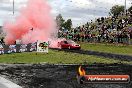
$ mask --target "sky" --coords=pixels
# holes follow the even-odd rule
[[[73,23],[73,27],[74,27],[87,23],[85,22],[90,22],[90,20],[94,20],[95,18],[102,17],[102,16],[107,17],[110,10],[112,6],[117,5],[117,4],[120,5],[124,5],[125,1],[126,0],[54,0],[47,0],[49,4],[50,5],[52,10],[51,13],[54,17],[55,18],[58,14],[62,14],[63,18],[66,19],[72,19]],[[13,1],[15,1],[15,13],[13,16],[13,7],[12,9],[13,5],[12,2],[13,0],[6,0],[0,0],[0,26],[2,26],[4,22],[9,21],[13,21],[15,17],[19,15],[20,9],[25,6],[26,6],[26,4],[27,0],[15,0]],[[127,1],[127,8],[131,6],[132,4],[132,0],[127,0],[126,1]]]

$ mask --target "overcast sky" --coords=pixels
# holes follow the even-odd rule
[[[95,20],[93,19],[103,16],[108,16],[108,13],[110,9],[112,6],[117,4],[120,5],[124,5],[125,0],[47,0],[52,8],[52,13],[55,18],[59,13],[66,19],[70,19],[68,18],[72,19],[73,23],[73,25],[74,27],[78,25],[83,24],[91,20]],[[15,15],[13,15],[12,6],[12,1],[14,0],[0,0],[0,25],[3,25],[4,22],[8,20],[12,21],[15,17],[16,16],[18,15],[21,7],[26,6],[26,4],[27,0],[15,0]],[[127,8],[131,6],[132,0],[127,0]]]

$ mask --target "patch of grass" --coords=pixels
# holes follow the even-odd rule
[[[80,43],[82,48],[82,49],[86,50],[90,50],[95,51],[104,52],[118,54],[128,55],[132,55],[132,46],[128,45],[130,46],[125,45],[127,46],[119,45],[105,44],[98,44],[100,43],[96,44],[84,43]]]
[[[120,63],[120,62],[124,64],[132,64],[132,62],[129,62],[125,61],[121,62],[120,60],[115,60],[107,58],[99,57],[88,55],[79,54],[73,53],[69,53],[62,51],[53,50],[49,50],[49,53],[48,54],[40,53],[32,52],[28,53],[24,52],[26,53],[20,53],[10,54],[0,55],[0,63],[42,63],[57,64],[85,64],[100,63],[110,64],[113,63]]]

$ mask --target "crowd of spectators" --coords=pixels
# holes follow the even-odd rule
[[[4,39],[5,38],[1,38],[0,40],[0,44],[5,44]]]
[[[128,12],[125,13],[125,15],[122,11],[119,15],[111,16],[110,16],[106,18],[107,17],[102,17],[95,20],[95,22],[92,21],[92,20],[86,24],[75,28],[69,31],[63,32],[59,32],[59,37],[65,37],[67,39],[71,39],[75,41],[90,42],[95,42],[99,43],[103,42],[112,43],[119,43],[128,44],[132,44],[131,39],[132,41],[132,13]]]

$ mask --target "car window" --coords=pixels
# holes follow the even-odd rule
[[[66,41],[64,41],[64,44],[68,44],[68,42]]]
[[[77,44],[73,41],[68,41],[69,44]]]

